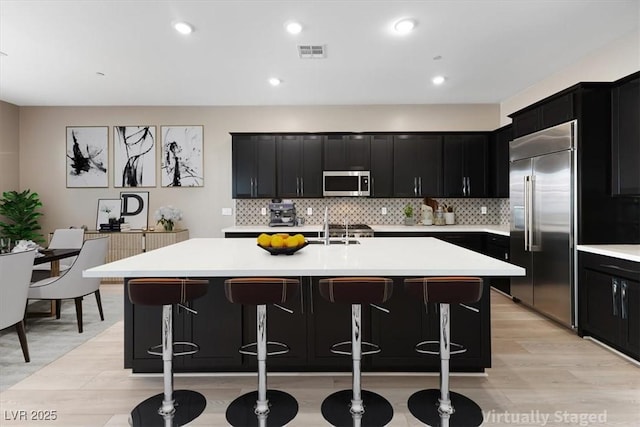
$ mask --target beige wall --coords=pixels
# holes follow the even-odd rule
[[[204,166],[205,186],[201,188],[161,188],[157,174],[158,187],[138,190],[150,192],[150,225],[154,225],[153,213],[159,206],[171,204],[183,210],[184,216],[182,225],[190,229],[192,237],[221,237],[221,228],[233,225],[233,217],[221,216],[222,207],[234,207],[231,195],[231,138],[228,132],[365,131],[432,131],[455,130],[493,130],[499,126],[499,105],[492,105],[354,106],[294,107],[20,107],[20,188],[29,188],[39,193],[44,205],[43,230],[50,231],[59,227],[86,225],[91,229],[95,228],[97,204],[99,198],[118,198],[121,189],[113,187],[113,152],[110,153],[110,187],[99,189],[66,189],[65,168],[65,126],[108,126],[110,146],[112,151],[113,125],[204,125]]]
[[[513,96],[502,101],[500,107],[501,126],[510,123],[511,119],[507,115],[575,84],[580,82],[597,81],[611,82],[640,70],[640,32],[636,31],[609,44],[593,52],[577,62]]]
[[[5,191],[20,190],[19,183],[19,123],[20,111],[18,107],[0,100],[0,193]]]

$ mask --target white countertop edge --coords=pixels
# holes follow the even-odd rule
[[[577,251],[586,252],[616,258],[636,262],[640,262],[640,244],[610,244],[606,245],[577,245]]]
[[[416,226],[374,224],[370,226],[374,232],[387,232],[408,233],[431,232],[435,233],[440,232],[484,232],[508,237],[510,233],[508,224],[501,225],[497,224],[477,225],[452,225],[438,226],[414,225]],[[318,232],[322,230],[322,225],[289,226],[285,227],[271,227],[267,225],[240,225],[222,228],[222,233],[259,233],[263,232],[268,233],[306,233]]]

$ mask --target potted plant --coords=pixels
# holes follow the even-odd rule
[[[42,206],[38,194],[28,189],[22,192],[11,191],[3,192],[0,202],[0,215],[4,221],[0,221],[0,236],[10,239],[11,242],[22,240],[29,240],[40,243],[45,241],[42,235],[39,231],[41,227],[38,222],[38,218],[43,215],[38,209]]]
[[[409,204],[407,204],[404,208],[403,212],[405,216],[404,220],[404,224],[407,225],[415,225],[414,210],[413,206]]]

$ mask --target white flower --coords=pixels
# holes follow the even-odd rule
[[[164,206],[155,211],[154,218],[155,216],[155,220],[164,224],[164,222],[169,221],[174,222],[182,219],[182,214],[181,210],[170,205]]]

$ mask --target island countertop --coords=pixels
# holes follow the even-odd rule
[[[465,233],[469,232],[480,233],[487,233],[496,235],[509,236],[509,224],[498,225],[494,224],[482,225],[461,225],[457,224],[453,225],[437,226],[434,225],[428,226],[418,224],[413,226],[399,225],[369,224],[374,232],[413,233],[449,233],[453,232],[458,233]],[[313,225],[278,227],[271,227],[267,225],[238,225],[224,228],[221,230],[223,234],[228,233],[316,233],[322,232],[322,225]]]
[[[425,237],[409,238],[370,238],[359,239],[360,244],[336,245],[311,244],[291,256],[283,255],[274,256],[257,246],[255,238],[228,239],[220,238],[198,238],[185,241],[83,271],[84,277],[220,277],[241,276],[245,277],[266,276],[349,276],[365,275],[396,276],[436,276],[455,275],[478,276],[519,276],[525,273],[523,268],[471,251],[435,238]]]

